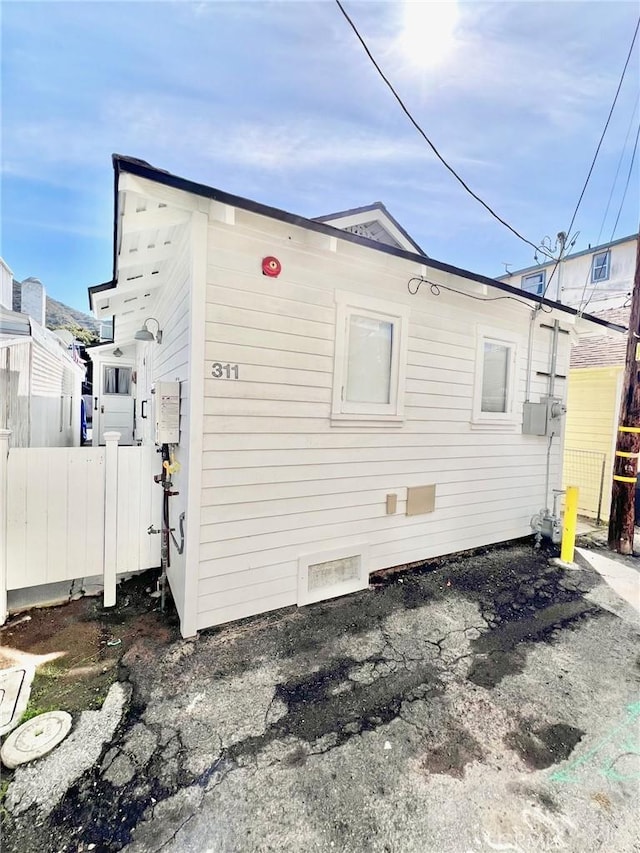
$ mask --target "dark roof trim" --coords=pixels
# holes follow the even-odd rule
[[[112,289],[115,287],[114,281],[112,280],[98,285],[90,286],[88,289],[90,294],[96,293],[107,290]]]
[[[382,202],[378,201],[368,205],[334,213],[329,215],[318,217],[313,217],[311,221],[325,223],[332,220],[367,212],[382,211],[398,230],[414,247],[421,255],[428,257],[422,249],[388,210]]]
[[[114,222],[114,279],[111,286],[116,287],[115,277],[117,256],[116,251],[118,206],[116,201],[119,172],[126,172],[148,180],[274,219],[370,248],[374,250],[415,262],[433,269],[459,276],[490,287],[531,303],[543,305],[576,317],[579,312],[575,309],[537,295],[525,293],[520,289],[483,275],[431,259],[424,255],[391,246],[303,217],[176,176],[163,170],[158,169],[139,159],[113,154],[115,176],[116,200]],[[620,332],[628,331],[624,327],[585,313],[582,317],[593,323]],[[99,289],[111,289],[100,284]]]
[[[603,244],[575,252],[564,256],[563,261],[587,255],[600,253],[613,247],[639,238],[639,234],[637,233]],[[553,265],[555,261],[549,260],[542,263],[533,265],[532,266],[512,271],[500,277],[501,279],[543,270]]]

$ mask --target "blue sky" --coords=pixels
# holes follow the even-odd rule
[[[179,175],[306,216],[316,216],[381,200],[431,257],[490,275],[532,264],[533,250],[516,239],[464,193],[415,132],[374,71],[332,0],[275,2],[90,2],[36,2],[4,0],[2,7],[2,255],[17,277],[39,276],[51,296],[87,311],[86,287],[109,279],[112,271],[112,152],[135,156]],[[567,227],[612,100],[637,18],[636,2],[375,3],[345,0],[344,4],[413,113],[446,158],[494,209],[534,243]],[[608,240],[619,208],[639,118],[640,71],[637,47],[575,227],[581,231],[575,249]],[[637,162],[614,237],[634,233],[638,224],[639,184]]]

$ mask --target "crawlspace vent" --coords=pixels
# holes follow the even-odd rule
[[[360,554],[308,565],[308,592],[313,593],[321,590],[338,586],[357,580],[360,576],[361,560]]]

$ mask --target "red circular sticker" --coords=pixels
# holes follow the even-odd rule
[[[280,273],[282,268],[279,260],[272,256],[268,256],[262,259],[262,271],[264,275],[271,277],[277,277]]]

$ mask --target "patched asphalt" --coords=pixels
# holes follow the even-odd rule
[[[151,634],[138,638],[123,656],[119,676],[131,696],[117,728],[88,767],[56,798],[21,794],[22,774],[15,772],[2,822],[2,849],[7,853],[93,851],[261,853],[265,851],[348,851],[352,853],[483,853],[495,850],[536,853],[549,851],[635,853],[640,809],[640,673],[638,616],[588,568],[566,572],[526,542],[446,560],[379,578],[365,592],[299,609],[292,608],[201,633],[197,639],[156,645]]]

